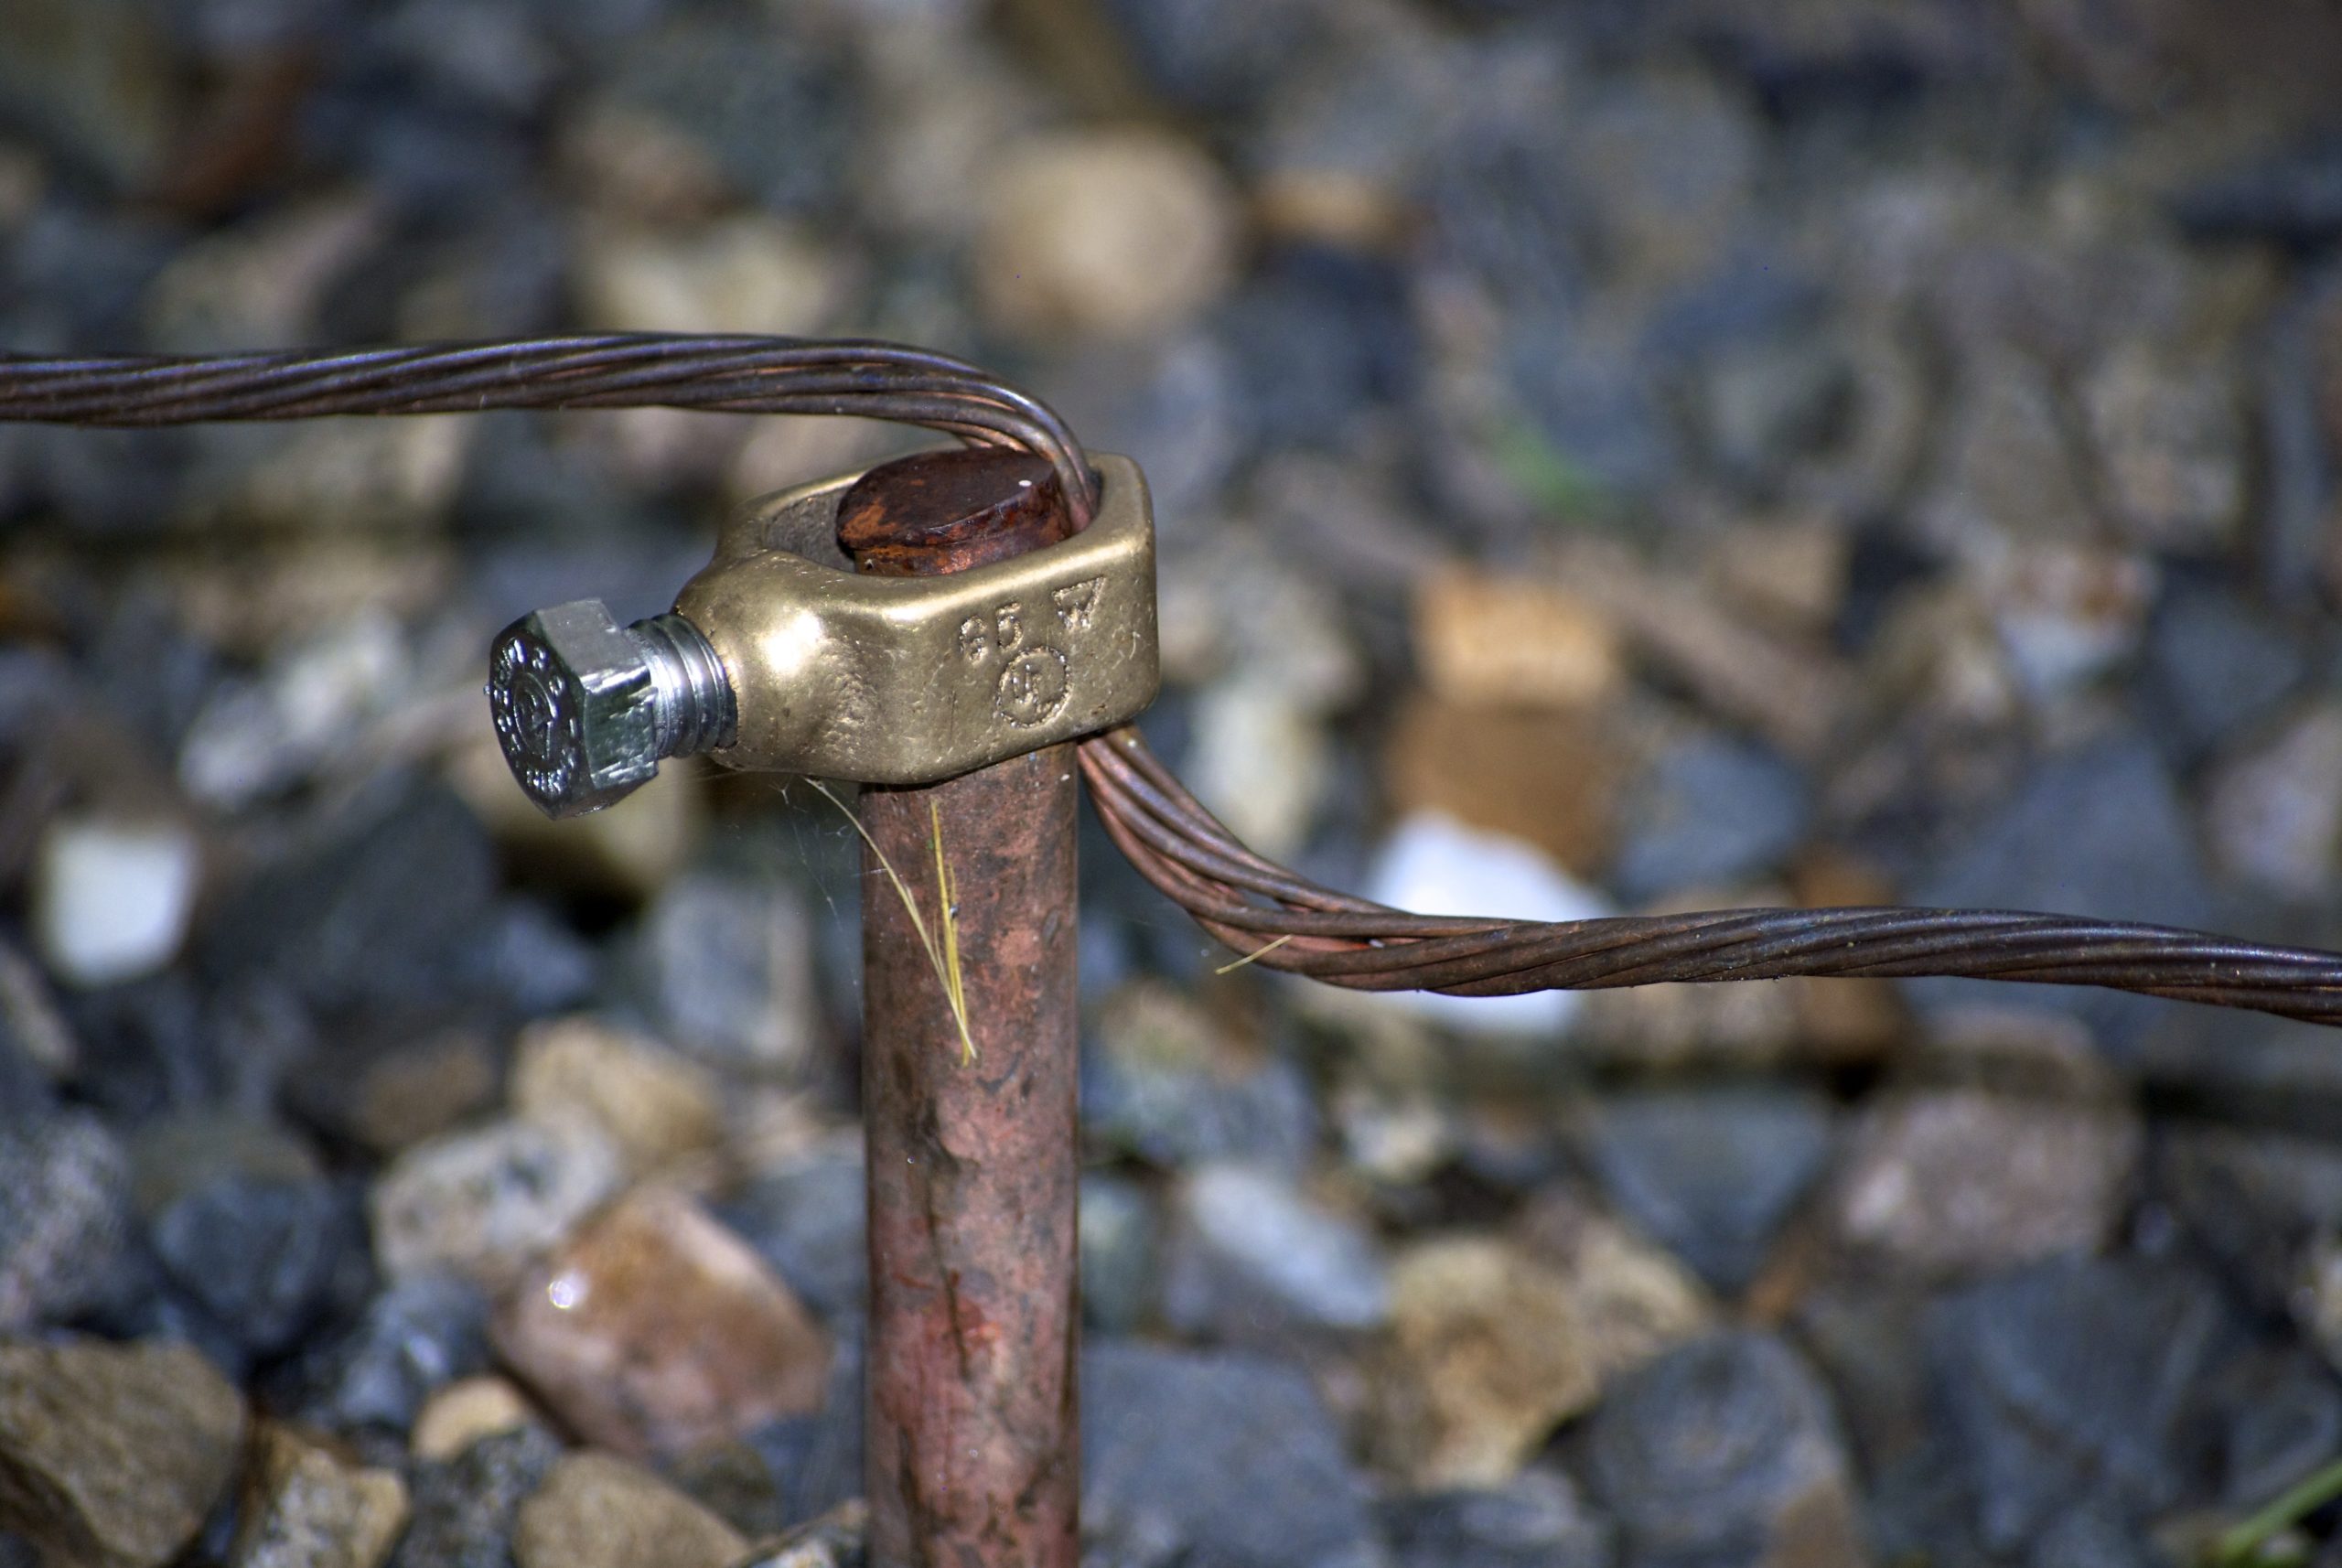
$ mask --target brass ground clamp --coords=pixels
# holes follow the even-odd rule
[[[749,504],[725,525],[711,564],[683,586],[672,611],[621,628],[597,599],[537,611],[509,627],[492,646],[488,690],[497,736],[517,780],[547,814],[561,818],[606,808],[655,775],[662,757],[704,754],[728,768],[891,785],[924,784],[1110,727],[1144,711],[1159,688],[1153,521],[1144,476],[1130,458],[1092,453],[1102,492],[1090,526],[1066,541],[945,577],[858,575],[834,542],[837,507],[860,471],[792,489]]]

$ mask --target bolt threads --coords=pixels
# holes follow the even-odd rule
[[[682,615],[671,612],[634,623],[627,631],[641,652],[652,674],[657,754],[661,758],[693,756],[731,745],[737,726],[735,693],[718,656],[704,636]]]

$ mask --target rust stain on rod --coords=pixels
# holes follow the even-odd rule
[[[977,1056],[967,1063],[946,993],[899,898],[865,850],[863,1097],[867,1144],[870,1280],[865,1462],[872,1568],[1076,1568],[1078,1559],[1077,1269],[1076,765],[1071,746],[1054,746],[929,787],[864,790],[863,823],[941,934],[936,865],[937,829],[952,874],[967,1016]],[[919,455],[872,471],[841,502],[838,541],[864,571],[899,575],[946,575],[1058,542],[1073,527],[1057,477],[1047,461],[1000,448]]]

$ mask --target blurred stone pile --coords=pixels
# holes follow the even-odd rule
[[[2342,446],[2342,21],[2327,5],[1975,0],[0,0],[0,344],[14,351],[189,350],[636,328],[897,337],[969,354],[1026,381],[1156,489],[1168,688],[1147,729],[1232,827],[1327,879],[1425,908],[1550,917],[1744,902],[1950,902],[2068,910],[2342,942],[2342,544],[2334,490]],[[119,433],[0,427],[0,1563],[800,1568],[856,1563],[861,1169],[852,1097],[857,857],[833,811],[801,789],[677,771],[603,818],[543,824],[501,773],[478,691],[487,639],[526,608],[596,594],[626,618],[664,608],[729,505],[903,448],[900,432],[649,412]],[[1462,1004],[1310,993],[1229,962],[1092,839],[1083,865],[1087,1521],[1098,1568],[1670,1568],[2181,1563],[2342,1452],[2342,1047],[2318,1032],[2081,993],[1793,983]],[[2316,1510],[2264,1529],[2254,1563],[2342,1563]]]

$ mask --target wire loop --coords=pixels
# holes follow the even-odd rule
[[[2198,932],[2065,915],[1913,908],[1762,908],[1548,923],[1409,914],[1324,887],[1252,852],[1218,822],[1126,725],[1080,743],[1079,759],[1108,834],[1144,878],[1249,962],[1362,991],[1433,990],[1460,996],[1802,976],[1955,977],[2102,987],[2332,1024],[2342,1023],[2342,954],[2256,944]],[[1095,478],[1070,429],[1045,404],[966,361],[931,350],[876,341],[605,333],[532,340],[311,352],[48,359],[0,355],[0,419],[99,425],[166,425],[208,421],[661,405],[743,413],[840,414],[921,424],[971,443],[1015,445],[1050,461],[1083,525],[1096,506]]]

